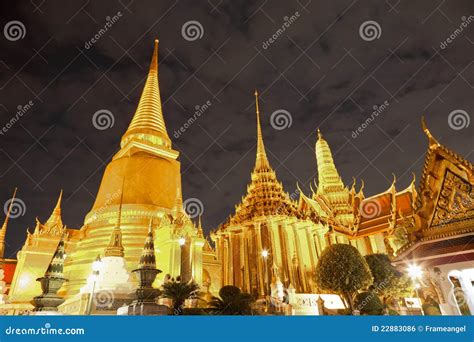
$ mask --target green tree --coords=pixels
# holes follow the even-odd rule
[[[315,276],[317,284],[320,290],[331,292],[341,295],[345,300],[348,307],[353,311],[353,296],[359,290],[364,289],[371,285],[373,280],[369,267],[366,261],[355,247],[347,244],[334,244],[325,248],[320,257],[316,268]]]
[[[360,293],[356,295],[354,302],[355,302],[355,306],[362,314],[369,315],[381,315],[384,309],[384,305],[376,293],[372,291],[366,291]]]
[[[166,282],[162,285],[162,295],[163,297],[171,299],[173,303],[173,315],[182,315],[183,311],[183,307],[186,299],[193,298],[197,298],[199,294],[199,285],[193,281],[187,282],[182,282],[173,280]]]
[[[215,297],[210,301],[209,306],[214,309],[214,313],[224,315],[247,315],[251,314],[251,305],[254,300],[253,300],[252,296],[246,293],[242,293],[238,287],[229,285],[221,288],[219,292],[219,298]]]
[[[372,290],[377,294],[382,297],[384,302],[386,303],[388,299],[396,299],[399,297],[405,297],[410,295],[413,290],[412,280],[405,274],[397,270],[391,263],[387,254],[372,254],[365,256],[366,261],[368,264],[374,279]]]
[[[398,292],[399,279],[402,275],[391,263],[388,255],[384,254],[372,254],[370,255],[366,255],[365,259],[371,271],[373,278],[372,290],[378,295],[384,298],[390,297]]]

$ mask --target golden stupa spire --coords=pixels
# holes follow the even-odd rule
[[[5,240],[7,229],[8,223],[10,216],[13,204],[15,200],[17,191],[16,187],[13,194],[13,197],[11,198],[4,222],[0,230],[0,259],[4,259],[5,245]]]
[[[139,103],[133,118],[127,130],[122,139],[122,147],[133,138],[154,145],[163,145],[167,147],[171,147],[171,143],[167,133],[162,111],[162,106],[160,94],[158,75],[158,40],[155,40],[154,49],[147,78]],[[155,137],[150,139],[150,136]]]
[[[325,191],[326,188],[333,189],[337,188],[340,189],[345,188],[341,180],[333,159],[332,153],[328,144],[326,140],[322,136],[320,129],[318,127],[317,133],[318,137],[315,149],[317,162],[318,172],[318,191]]]
[[[51,226],[58,225],[62,227],[61,210],[61,205],[63,193],[63,190],[61,189],[56,205],[51,214],[49,218],[46,222],[45,225],[47,226]]]
[[[266,155],[261,128],[260,117],[258,97],[258,92],[256,89],[255,92],[256,116],[257,120],[257,148],[255,170],[266,169],[270,169],[270,166]]]
[[[117,219],[117,223],[111,235],[110,241],[108,246],[106,247],[105,254],[106,257],[112,256],[117,257],[124,257],[124,250],[122,242],[121,222],[122,210],[123,197],[124,187],[125,180],[123,180],[122,185],[121,195]]]

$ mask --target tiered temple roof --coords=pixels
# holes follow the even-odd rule
[[[257,131],[257,146],[255,167],[251,174],[251,181],[247,188],[247,194],[243,197],[241,202],[235,207],[235,213],[221,228],[226,226],[239,224],[250,221],[255,218],[260,217],[276,215],[284,215],[297,217],[301,215],[297,209],[296,203],[291,200],[289,196],[283,189],[282,183],[278,181],[275,172],[271,167],[266,155],[261,129],[259,105],[258,100],[258,91],[255,92],[256,109]]]

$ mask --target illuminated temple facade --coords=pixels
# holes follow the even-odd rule
[[[397,231],[413,218],[414,205],[417,194],[413,181],[408,188],[398,191],[394,180],[389,189],[375,196],[365,198],[362,187],[357,192],[354,183],[350,189],[344,185],[334,163],[330,147],[319,130],[315,149],[318,168],[318,182],[311,196],[305,195],[297,184],[297,191],[291,195],[285,192],[267,158],[261,130],[258,94],[256,94],[257,134],[257,146],[255,166],[251,174],[251,180],[247,188],[247,192],[235,209],[235,213],[212,233],[212,238],[215,242],[217,257],[222,264],[221,276],[222,284],[233,284],[254,295],[271,295],[272,284],[280,282],[286,287],[293,287],[297,293],[317,293],[314,274],[318,259],[325,247],[335,243],[347,243],[353,245],[364,255],[376,253],[384,253],[393,256],[395,251],[405,242],[403,234],[397,239]]]
[[[339,243],[351,244],[363,254],[386,253],[403,268],[408,263],[416,261],[426,265],[428,278],[423,284],[424,290],[434,295],[446,308],[444,312],[455,314],[474,311],[473,302],[447,306],[457,288],[467,296],[473,296],[474,268],[474,186],[473,165],[438,142],[423,123],[423,129],[429,141],[425,164],[418,189],[415,185],[415,176],[409,187],[398,189],[395,176],[389,189],[375,195],[365,196],[363,182],[356,190],[356,180],[350,187],[344,184],[334,162],[330,146],[320,131],[316,133],[315,155],[318,177],[308,194],[303,193],[298,185],[291,195],[285,191],[267,157],[261,126],[258,96],[255,92],[256,118],[256,157],[246,192],[227,220],[211,232],[212,245],[205,236],[200,222],[194,224],[183,208],[179,154],[173,147],[165,126],[158,79],[158,44],[156,40],[149,71],[139,103],[128,128],[121,140],[120,148],[106,168],[94,203],[81,228],[66,227],[61,218],[62,191],[48,219],[43,222],[38,219],[32,232],[28,231],[25,243],[17,255],[17,265],[8,292],[7,301],[12,309],[29,309],[32,298],[41,293],[40,284],[35,280],[43,276],[60,240],[64,239],[66,254],[64,276],[67,280],[58,293],[67,299],[63,311],[71,313],[84,313],[80,295],[88,291],[93,261],[104,256],[115,272],[121,272],[120,286],[107,279],[107,289],[136,287],[137,281],[128,275],[138,265],[150,224],[156,248],[156,265],[162,272],[154,283],[159,287],[167,275],[195,280],[206,292],[216,294],[223,285],[235,285],[259,298],[272,294],[278,284],[299,294],[318,294],[314,275],[319,256],[328,245]],[[8,213],[0,233],[0,264],[5,271],[7,263],[3,258],[8,220]],[[3,271],[0,275],[0,289],[2,285]]]

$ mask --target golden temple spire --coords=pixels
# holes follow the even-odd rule
[[[258,97],[258,92],[256,89],[255,92],[256,116],[257,120],[257,148],[255,170],[266,169],[270,169],[270,166],[266,155],[261,128],[260,117]]]
[[[201,215],[199,215],[198,220],[198,237],[203,238],[204,236],[202,226]]]
[[[44,225],[48,226],[52,226],[57,225],[61,227],[63,226],[61,216],[61,205],[63,193],[63,190],[61,189],[56,205],[51,214],[49,218]]]
[[[170,147],[171,143],[167,133],[162,111],[162,106],[159,86],[158,71],[158,40],[155,40],[154,49],[147,78],[139,103],[133,118],[127,130],[122,139],[122,148],[130,140],[135,139],[147,144],[156,145],[160,145]]]
[[[125,180],[123,180],[122,185],[121,197],[118,212],[117,223],[111,235],[110,241],[108,246],[106,247],[105,254],[106,257],[112,256],[117,257],[124,257],[124,249],[122,243],[121,221],[124,186]]]
[[[10,216],[13,204],[15,200],[17,191],[16,187],[13,194],[13,197],[11,198],[4,222],[0,230],[0,259],[4,259],[5,245],[5,240],[7,229],[8,223]]]
[[[332,191],[336,189],[339,191],[343,189],[344,187],[334,162],[331,150],[326,140],[322,136],[319,127],[317,131],[318,137],[315,148],[318,172],[318,192],[326,192],[327,190]]]

